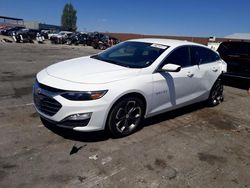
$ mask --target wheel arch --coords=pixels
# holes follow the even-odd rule
[[[125,94],[120,97],[115,101],[110,109],[112,109],[113,106],[123,99],[129,97],[137,97],[141,99],[142,99],[143,102],[145,106],[144,105],[145,109],[144,109],[146,112],[147,104],[146,99],[143,94],[142,94],[138,92],[131,92],[126,94]]]

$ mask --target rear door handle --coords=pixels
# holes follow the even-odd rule
[[[195,75],[193,73],[189,72],[187,74],[188,77],[193,77]]]
[[[217,72],[218,70],[218,68],[214,67],[212,69],[213,72]]]

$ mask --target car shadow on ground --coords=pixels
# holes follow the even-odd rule
[[[193,112],[204,108],[208,106],[207,105],[206,102],[200,102],[198,103],[197,103],[187,106],[174,110],[167,112],[164,113],[159,115],[153,116],[155,117],[148,118],[144,120],[142,128],[144,127],[153,125],[165,121],[176,118],[176,117],[181,116],[185,114],[191,113]]]
[[[59,127],[58,127],[55,125],[48,122],[47,122],[43,124],[45,125],[44,126],[54,133],[66,139],[83,142],[97,142],[104,141],[112,137],[111,136],[107,131],[83,132],[73,131],[74,130],[70,129]]]
[[[54,133],[66,139],[83,142],[97,142],[104,141],[110,139],[110,138],[115,139],[108,131],[87,132],[79,132],[64,128],[58,127],[53,124],[49,123],[44,123],[45,127],[52,131]],[[141,128],[137,131],[144,131],[142,129],[145,127],[151,126],[161,122],[169,120],[179,116],[199,110],[207,106],[205,102],[201,102],[199,103],[193,104],[182,108],[164,113],[147,119],[143,121]]]

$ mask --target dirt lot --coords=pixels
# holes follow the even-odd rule
[[[204,104],[198,104],[152,118],[145,121],[143,129],[128,137],[120,139],[113,139],[103,132],[93,133],[76,133],[48,126],[43,126],[32,105],[31,90],[33,80],[36,72],[49,65],[58,61],[95,53],[98,52],[88,47],[78,47],[29,44],[14,44],[0,43],[0,157],[0,187],[106,187],[214,187],[250,187],[250,101],[250,97],[245,90],[241,90],[225,86],[225,101],[220,105],[214,108],[205,107]]]

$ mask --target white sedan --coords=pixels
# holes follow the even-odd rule
[[[33,88],[33,93],[35,108],[40,115],[43,123],[51,123],[57,126],[70,128],[76,131],[94,131],[108,129],[115,137],[120,137],[128,135],[137,130],[143,119],[171,110],[202,101],[207,101],[209,105],[213,106],[219,104],[223,99],[223,87],[221,83],[220,75],[226,72],[227,66],[217,53],[202,45],[185,41],[161,39],[138,39],[123,42],[107,50],[92,56],[82,57],[61,62],[48,67],[38,73]]]

